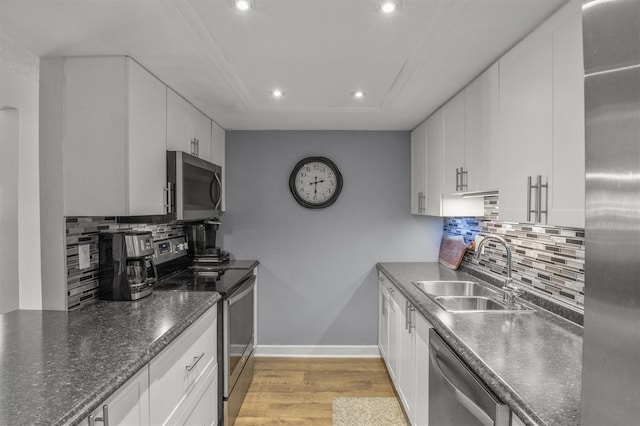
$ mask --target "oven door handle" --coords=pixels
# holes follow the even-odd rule
[[[255,288],[255,276],[253,275],[246,280],[232,296],[227,299],[228,304],[231,306],[244,297]]]

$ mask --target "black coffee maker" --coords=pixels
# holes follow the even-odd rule
[[[99,298],[103,300],[137,300],[149,295],[153,292],[153,287],[157,279],[157,272],[152,257],[154,253],[154,246],[151,232],[124,231],[108,232],[99,234],[99,250],[100,272]]]
[[[203,222],[191,223],[186,226],[186,230],[188,243],[188,254],[191,256],[194,263],[202,262],[207,263],[220,263],[228,261],[229,255],[216,245],[216,238],[220,223],[219,221],[212,220],[208,220]]]

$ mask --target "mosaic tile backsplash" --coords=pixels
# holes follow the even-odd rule
[[[183,235],[185,231],[183,225],[178,223],[164,224],[134,224],[118,223],[115,217],[66,217],[66,250],[67,272],[67,309],[72,310],[96,301],[98,297],[99,273],[99,260],[98,235],[101,231],[126,229],[151,231],[154,239],[158,240]],[[78,247],[85,244],[89,244],[90,250],[90,267],[80,270],[79,265]]]
[[[580,310],[584,310],[584,293],[585,233],[584,229],[500,222],[498,212],[499,203],[498,196],[485,197],[485,216],[481,218],[444,218],[444,232],[450,235],[462,235],[467,243],[474,240],[476,235],[501,235],[512,247],[512,275],[514,280],[519,281],[524,288],[534,289],[550,298]],[[489,271],[506,277],[506,254],[501,246],[489,242],[485,247],[485,252],[478,262],[473,259],[474,251],[469,249],[462,260],[466,267],[484,272]]]

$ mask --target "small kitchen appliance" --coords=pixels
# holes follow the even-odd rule
[[[149,295],[153,292],[153,288],[157,278],[157,272],[152,257],[154,253],[154,246],[151,232],[127,231],[119,231],[117,232],[106,232],[99,234],[99,257],[100,261],[99,284],[99,298],[103,300],[137,300]]]
[[[193,265],[200,267],[214,267],[229,262],[229,254],[216,246],[216,237],[220,222],[213,220],[208,220],[198,223],[189,223],[186,228],[188,241],[188,254],[191,256]]]

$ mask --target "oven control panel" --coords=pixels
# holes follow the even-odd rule
[[[153,257],[157,265],[187,255],[188,244],[185,236],[180,236],[167,239],[155,241],[154,244],[154,253]]]

